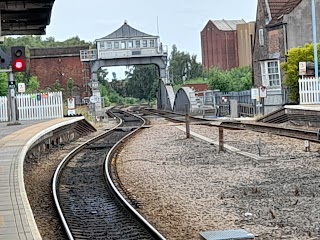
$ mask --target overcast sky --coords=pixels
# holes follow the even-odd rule
[[[116,30],[127,20],[129,25],[143,32],[157,36],[157,16],[159,20],[159,30],[161,41],[171,49],[175,43],[180,51],[185,51],[198,56],[198,60],[201,61],[201,53],[200,32],[209,20],[222,20],[220,19],[233,20],[243,19],[246,21],[255,21],[257,4],[257,0],[164,0],[160,1],[148,0],[125,0],[119,1],[93,0],[89,1],[85,0],[55,0],[50,24],[47,28],[47,35],[43,38],[51,36],[58,40],[65,40],[70,37],[79,36],[82,40],[91,41],[105,36]]]

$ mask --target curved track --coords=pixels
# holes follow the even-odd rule
[[[165,239],[161,234],[156,231],[144,218],[135,211],[119,192],[112,181],[114,170],[111,165],[112,152],[120,142],[124,142],[125,137],[132,134],[142,127],[145,123],[143,119],[118,110],[112,110],[112,113],[121,120],[118,126],[88,142],[79,147],[68,155],[60,165],[55,173],[53,181],[53,192],[58,211],[69,238],[70,239],[125,239],[129,240],[152,239]]]

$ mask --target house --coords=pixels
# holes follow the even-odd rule
[[[254,44],[253,57],[254,85],[267,87],[267,97],[264,101],[266,114],[277,109],[281,106],[286,103],[285,93],[283,84],[284,74],[280,66],[286,59],[286,54],[289,49],[303,46],[307,43],[312,43],[312,25],[311,4],[311,0],[258,0],[256,23],[256,31]],[[316,0],[316,6],[319,16],[320,12],[320,0]],[[318,24],[317,28],[318,34],[320,31],[320,25]]]
[[[227,70],[239,66],[238,49],[238,41],[236,27],[239,24],[243,24],[246,22],[243,20],[209,20],[205,27],[201,32],[202,63],[205,69],[210,69],[216,67],[222,70]]]

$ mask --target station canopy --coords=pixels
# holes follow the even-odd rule
[[[41,35],[45,33],[46,26],[50,24],[51,14],[54,0],[34,0],[16,1],[0,0],[1,20],[1,36],[10,35]]]

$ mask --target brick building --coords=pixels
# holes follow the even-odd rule
[[[77,104],[81,103],[81,100],[85,97],[90,96],[90,90],[87,84],[90,78],[90,70],[88,65],[80,61],[80,50],[87,49],[89,46],[78,46],[74,47],[54,48],[36,48],[30,49],[30,67],[31,75],[37,76],[40,83],[40,88],[50,90],[53,84],[59,81],[63,88],[67,90],[67,82],[70,78],[74,80],[74,86],[72,94],[76,99]]]
[[[239,24],[243,24],[246,22],[243,20],[209,20],[209,21],[201,32],[202,61],[204,68],[208,70],[209,68],[217,67],[222,70],[227,70],[239,66],[238,49],[238,43],[236,27]]]

